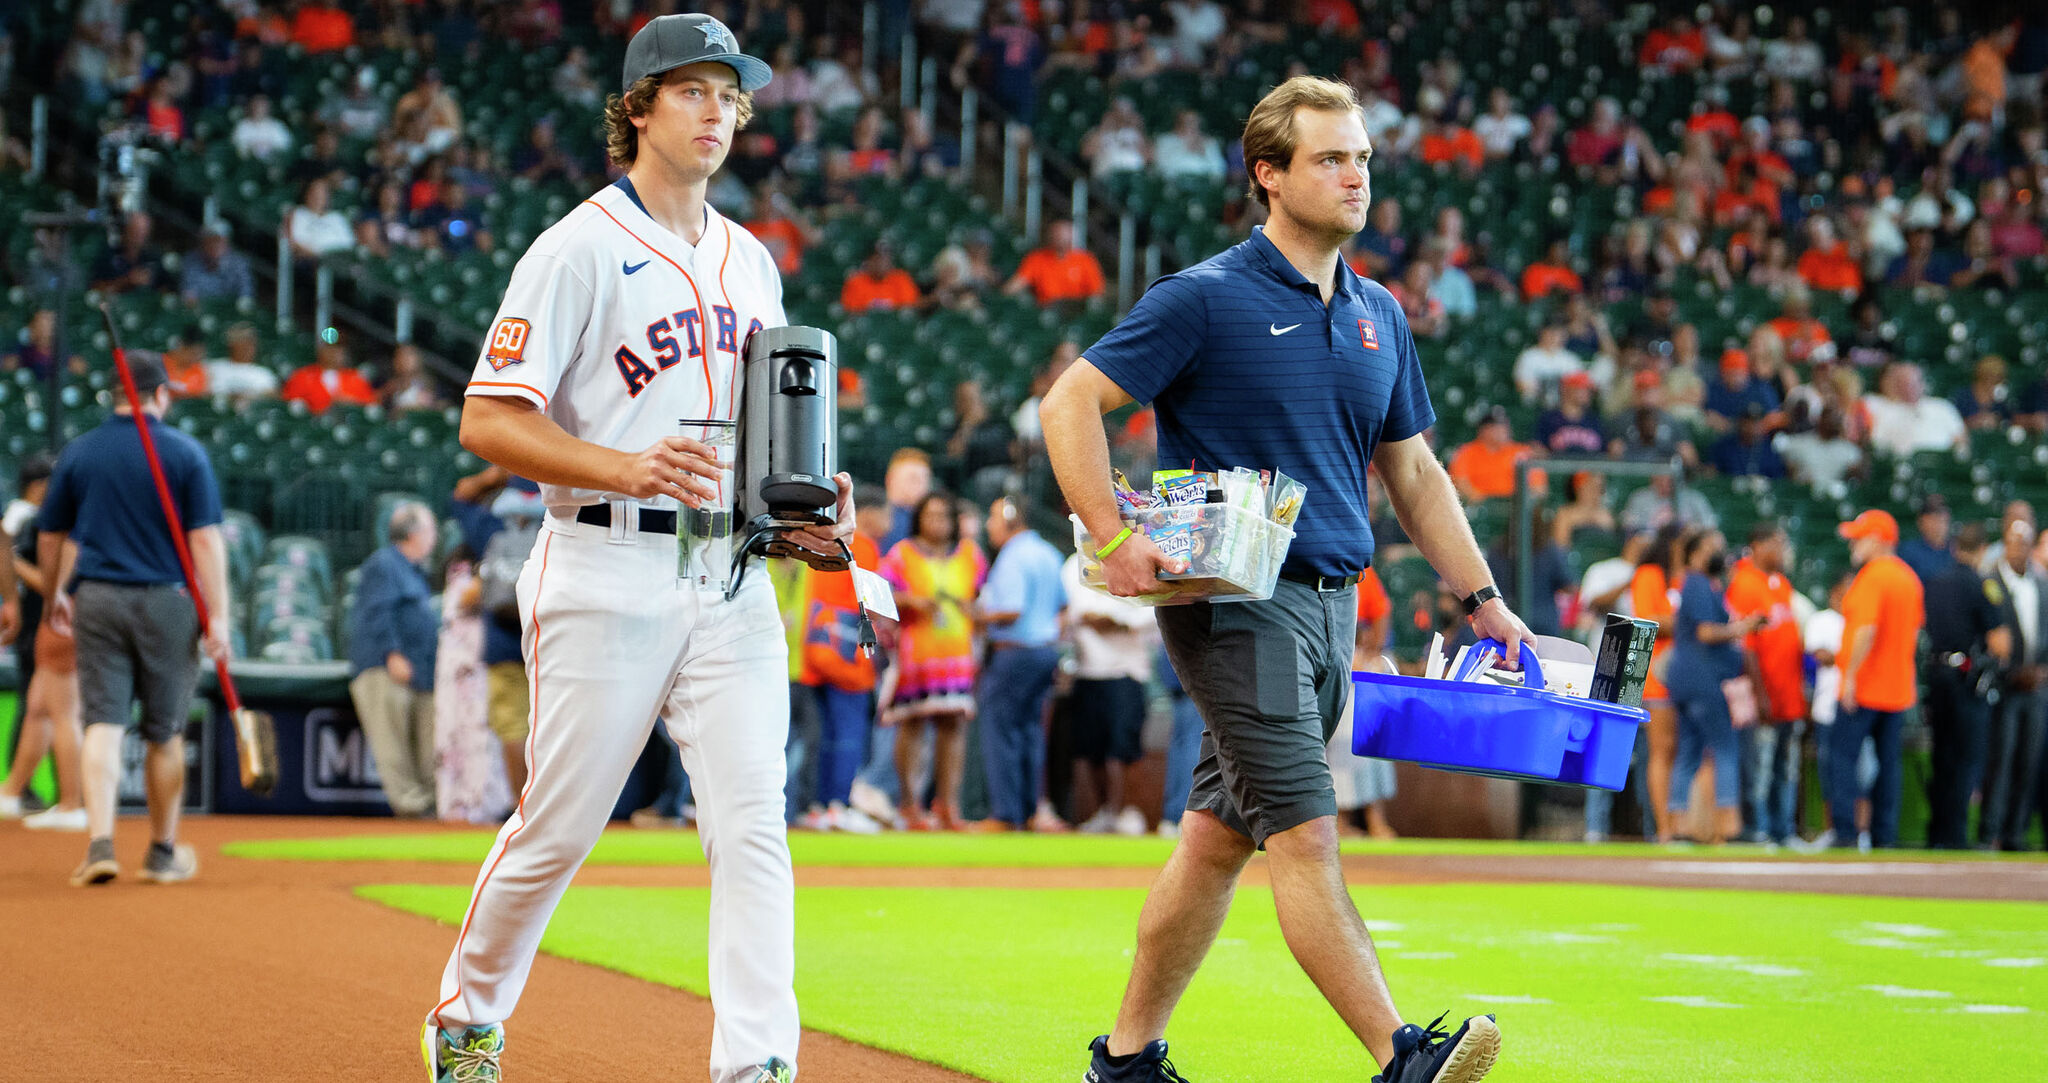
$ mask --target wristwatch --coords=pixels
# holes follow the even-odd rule
[[[1475,614],[1486,602],[1503,597],[1496,585],[1490,584],[1480,588],[1462,600],[1463,606],[1468,615]]]

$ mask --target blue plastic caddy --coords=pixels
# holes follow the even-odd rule
[[[1354,672],[1354,751],[1361,756],[1413,762],[1442,769],[1492,777],[1616,790],[1625,788],[1638,726],[1648,719],[1644,709],[1545,691],[1540,661],[1526,641],[1520,645],[1526,687],[1460,681],[1461,672],[1443,680]],[[1502,643],[1487,639],[1497,655],[1506,652]]]

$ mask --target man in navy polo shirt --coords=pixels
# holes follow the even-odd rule
[[[40,572],[45,583],[56,584],[48,617],[53,628],[75,636],[81,715],[85,728],[82,777],[90,838],[86,860],[71,877],[77,887],[105,883],[119,875],[112,840],[122,763],[121,743],[135,700],[142,704],[141,731],[148,746],[145,775],[152,841],[140,873],[146,882],[172,883],[190,879],[197,871],[196,854],[176,838],[185,785],[184,731],[197,680],[197,646],[215,659],[229,656],[227,554],[221,534],[222,506],[210,462],[199,443],[161,420],[172,402],[165,369],[157,355],[137,351],[129,361],[145,417],[189,546],[194,575],[214,620],[202,642],[196,613],[138,434],[138,419],[124,402],[98,427],[72,440],[58,460],[38,518]]]
[[[1068,502],[1096,539],[1120,535],[1101,415],[1130,401],[1150,402],[1157,414],[1161,461],[1204,469],[1274,468],[1305,482],[1309,492],[1274,596],[1268,601],[1161,608],[1157,614],[1167,653],[1207,726],[1178,845],[1147,899],[1130,979],[1113,1034],[1095,1039],[1088,1081],[1174,1081],[1162,1039],[1169,1017],[1221,926],[1242,868],[1257,848],[1265,848],[1281,928],[1296,959],[1381,1067],[1381,1083],[1464,1083],[1484,1077],[1498,1055],[1500,1034],[1491,1016],[1473,1016],[1453,1033],[1404,1024],[1381,974],[1369,935],[1345,888],[1338,856],[1334,789],[1323,751],[1347,702],[1358,579],[1374,550],[1367,509],[1367,469],[1375,465],[1404,529],[1467,605],[1477,634],[1500,639],[1513,659],[1529,631],[1502,602],[1449,479],[1422,435],[1435,421],[1403,310],[1382,286],[1354,275],[1339,258],[1339,246],[1363,226],[1367,209],[1369,144],[1355,95],[1345,84],[1298,76],[1273,91],[1252,110],[1242,139],[1254,197],[1271,208],[1269,224],[1241,245],[1155,284],[1126,318],[1059,379],[1040,408],[1047,449]],[[1104,558],[1105,581],[1113,594],[1133,596],[1155,591],[1157,572],[1181,570],[1145,537],[1132,534]]]

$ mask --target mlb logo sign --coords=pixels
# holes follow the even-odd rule
[[[1360,319],[1358,323],[1363,347],[1368,350],[1376,351],[1380,348],[1377,339],[1376,327],[1371,319]]]

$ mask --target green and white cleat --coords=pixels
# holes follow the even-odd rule
[[[796,1075],[796,1068],[779,1058],[772,1058],[757,1070],[757,1074],[748,1083],[793,1083]]]
[[[442,1031],[430,1019],[422,1025],[421,1049],[432,1083],[501,1083],[499,1058],[504,1046],[504,1029],[498,1024],[469,1027],[454,1033]]]

